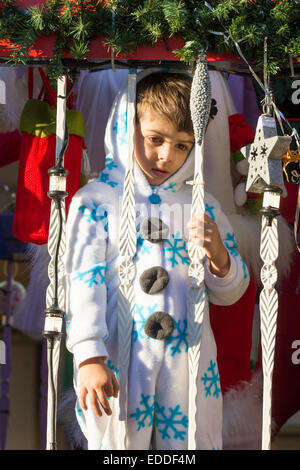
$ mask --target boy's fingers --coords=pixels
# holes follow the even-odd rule
[[[214,221],[205,213],[203,213],[196,216],[192,216],[192,217],[188,223],[187,225],[189,229],[197,226],[200,222],[214,223]]]
[[[94,390],[92,389],[88,391],[89,395],[89,400],[91,407],[93,411],[96,416],[100,417],[102,416],[102,412],[99,405],[98,401],[97,392]]]
[[[109,380],[105,385],[104,387],[105,393],[107,397],[111,397],[113,394],[113,387],[112,380]]]
[[[87,394],[87,388],[86,390],[85,388],[80,390],[79,401],[80,405],[82,409],[87,410],[86,398]]]
[[[119,388],[120,390],[119,384],[115,376],[113,376],[112,384],[113,386],[114,391],[113,392],[113,396],[116,397],[118,396]]]
[[[106,396],[104,388],[101,388],[97,390],[98,400],[99,398],[100,403],[104,410],[107,415],[111,415],[112,413],[109,403]]]

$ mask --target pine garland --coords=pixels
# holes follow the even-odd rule
[[[62,60],[63,51],[68,51],[77,60],[83,59],[88,56],[91,40],[101,35],[109,35],[111,30],[111,11],[99,1],[89,0],[47,0],[43,6],[30,6],[27,10],[23,10],[12,0],[0,3],[0,37],[10,41],[12,46],[9,62],[16,64],[26,64],[30,50],[38,37],[55,33],[56,37],[55,47],[50,61],[48,73],[51,78],[55,79],[64,73],[64,68]]]
[[[116,54],[126,54],[148,43],[153,45],[159,40],[175,35],[181,37],[185,43],[183,49],[175,51],[182,62],[189,63],[204,49],[212,52],[227,51],[237,54],[235,42],[239,44],[245,56],[254,59],[257,66],[262,70],[263,64],[263,50],[264,38],[268,37],[268,73],[275,75],[288,66],[289,56],[300,57],[300,0],[212,0],[208,3],[204,0],[111,0],[48,0],[42,7],[32,6],[25,11],[17,5],[14,0],[0,1],[0,38],[9,40],[13,46],[10,61],[17,64],[25,64],[29,56],[29,52],[38,37],[43,35],[56,34],[56,46],[50,64],[53,76],[58,76],[63,72],[62,54],[63,50],[70,52],[75,59],[79,60],[88,57],[91,41],[100,36],[104,37],[104,42],[109,48],[113,48]]]

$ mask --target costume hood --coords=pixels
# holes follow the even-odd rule
[[[119,92],[116,97],[112,106],[105,133],[106,167],[113,171],[112,176],[116,182],[121,183],[123,182],[127,166],[128,150],[127,127],[128,88],[127,82]],[[176,191],[188,180],[193,179],[195,150],[193,148],[187,157],[185,162],[182,167],[173,174],[163,183],[159,186],[163,189],[171,186]],[[135,160],[134,162],[135,182],[137,186],[148,187],[150,186],[145,176]],[[152,73],[162,72],[165,70],[159,69],[148,69],[137,74],[137,82],[141,80],[148,75]],[[171,70],[169,69],[165,72],[172,73],[178,73],[178,70]]]

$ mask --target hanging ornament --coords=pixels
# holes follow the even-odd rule
[[[243,154],[247,159],[249,164],[249,169],[246,187],[246,192],[258,193],[262,193],[267,186],[274,185],[284,190],[283,176],[281,159],[287,150],[291,141],[291,137],[287,136],[281,136],[277,135],[277,131],[275,118],[264,114],[259,117],[256,130],[254,142],[241,150]]]
[[[288,182],[296,184],[300,184],[300,148],[297,149],[299,150],[290,150],[290,148],[289,148],[282,158],[283,166],[283,170],[285,174],[287,181]],[[297,167],[296,165],[292,164],[297,164]]]
[[[262,222],[260,254],[264,264],[261,270],[262,289],[259,303],[261,319],[261,332],[262,354],[264,383],[263,388],[263,414],[262,449],[267,450],[271,449],[272,394],[272,380],[274,365],[274,359],[277,319],[278,305],[278,294],[275,288],[277,277],[277,270],[275,264],[278,254],[278,222],[276,217],[279,213],[280,197],[284,189],[282,166],[282,158],[289,146],[291,138],[287,136],[278,136],[275,118],[271,116],[271,106],[268,107],[268,114],[264,114],[259,117],[254,141],[250,146],[244,147],[242,151],[249,163],[249,171],[245,190],[254,193],[263,193]],[[266,94],[266,101],[270,96]]]

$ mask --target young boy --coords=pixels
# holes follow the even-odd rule
[[[194,163],[194,139],[189,107],[191,79],[184,74],[154,73],[142,72],[137,88],[137,114],[134,143],[135,169],[135,198],[137,213],[137,249],[134,261],[136,271],[133,283],[135,300],[128,378],[128,409],[126,427],[126,449],[163,449],[184,450],[188,448],[189,382],[188,347],[186,306],[189,294],[187,241],[205,248],[205,282],[209,299],[216,304],[229,305],[237,301],[247,289],[249,278],[246,266],[238,254],[233,232],[217,201],[207,193],[205,198],[206,213],[189,220],[192,186],[185,183],[193,179]],[[74,197],[69,212],[67,227],[66,275],[67,293],[67,346],[74,355],[74,384],[77,395],[76,415],[88,442],[89,449],[120,449],[118,402],[119,389],[118,340],[118,268],[120,211],[127,157],[127,91],[126,86],[116,98],[107,126],[106,137],[107,156],[105,169],[98,180],[83,187]],[[205,312],[202,327],[201,356],[197,382],[197,449],[222,449],[222,399],[216,359],[216,347],[209,320],[209,312]],[[154,226],[159,230],[150,231]]]

